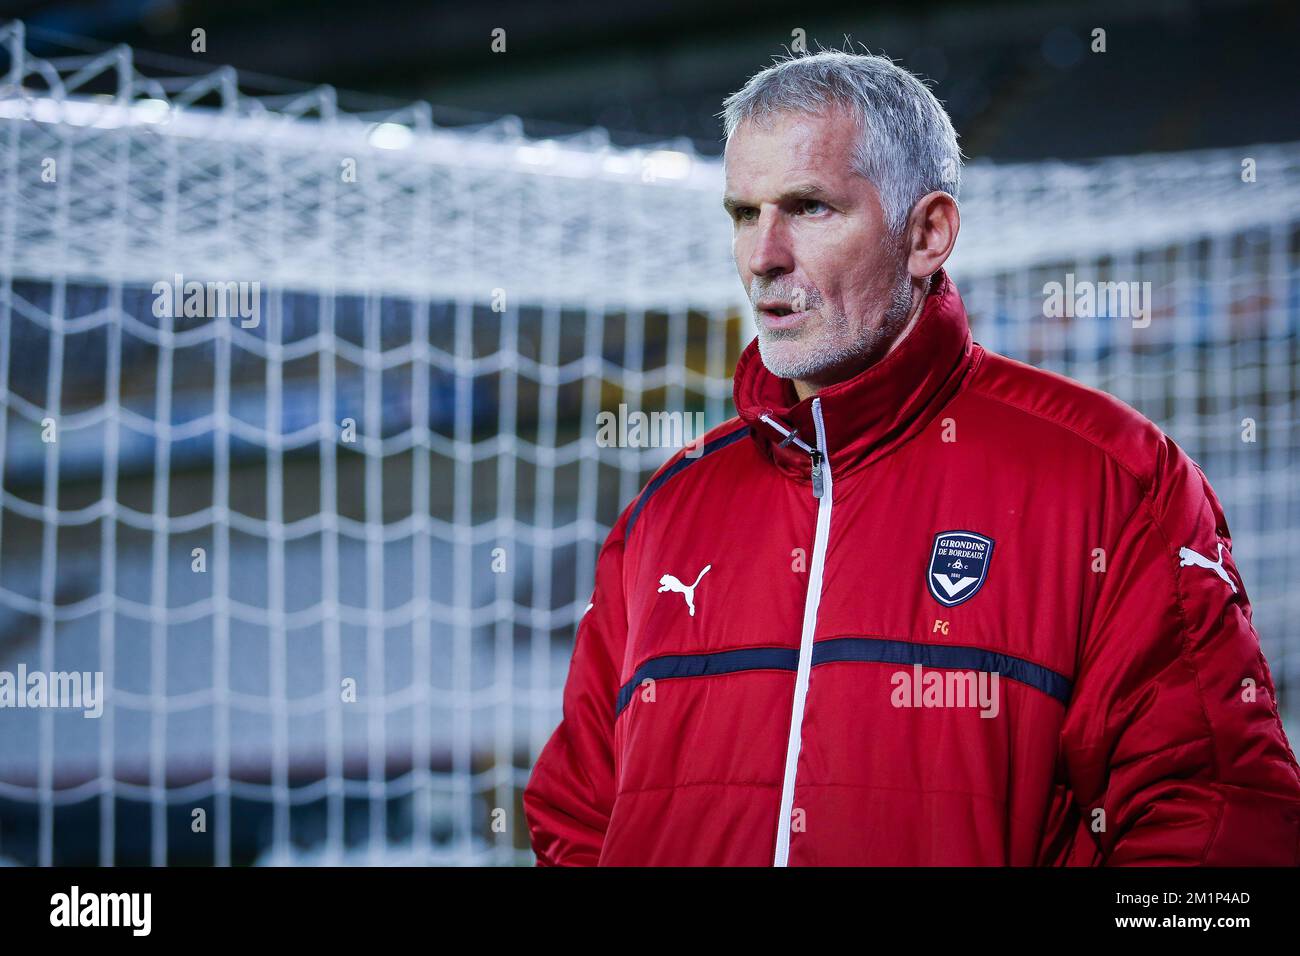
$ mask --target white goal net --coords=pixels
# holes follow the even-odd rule
[[[99,715],[64,706],[0,709],[0,859],[32,864],[531,863],[519,800],[533,760],[556,723],[575,624],[589,597],[596,553],[613,520],[672,449],[599,448],[596,415],[619,407],[703,414],[710,428],[732,415],[730,373],[753,328],[733,266],[718,163],[677,142],[616,149],[601,129],[553,139],[525,138],[516,119],[452,128],[436,126],[427,104],[370,115],[340,110],[329,88],[292,96],[248,96],[228,69],[201,76],[143,76],[129,50],[41,59],[28,53],[20,24],[0,32],[0,672],[104,674]],[[1156,421],[1204,467],[1220,495],[1284,708],[1299,706],[1300,646],[1295,579],[1300,520],[1297,342],[1300,325],[1300,144],[1207,153],[968,168],[962,200],[964,230],[951,268],[983,345],[1111,391]],[[1145,325],[1103,303],[1095,315],[1046,317],[1044,287],[1072,282],[1149,282]]]

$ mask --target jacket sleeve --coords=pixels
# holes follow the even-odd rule
[[[620,667],[626,642],[627,621],[622,581],[623,533],[626,523],[626,511],[609,535],[597,559],[594,589],[589,606],[580,619],[563,696],[562,720],[545,745],[533,769],[522,797],[532,847],[539,866],[595,865],[599,859],[614,800],[614,724]]]
[[[1095,848],[1080,847],[1094,863],[1113,865],[1295,865],[1300,862],[1300,772],[1279,718],[1271,677],[1252,623],[1249,599],[1232,557],[1230,533],[1219,502],[1199,466],[1167,438],[1163,438],[1150,489],[1118,533],[1079,656],[1074,692],[1062,730],[1062,753],[1070,785],[1083,818],[1080,833],[1091,833]]]

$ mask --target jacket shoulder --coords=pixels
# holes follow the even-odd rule
[[[1170,467],[1178,468],[1192,461],[1153,422],[1132,407],[1116,397],[1055,372],[1035,367],[986,349],[984,357],[967,390],[972,395],[1001,405],[1073,434],[1108,457],[1133,477],[1145,496],[1153,493]]]
[[[637,496],[628,505],[620,522],[624,536],[630,535],[648,502],[665,486],[699,462],[706,460],[715,460],[719,454],[725,454],[739,445],[747,446],[752,443],[743,441],[749,436],[749,426],[738,416],[734,416],[705,433],[697,440],[678,450],[658,468]]]

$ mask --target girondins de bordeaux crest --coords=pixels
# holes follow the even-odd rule
[[[927,582],[931,595],[944,607],[954,607],[967,601],[979,591],[986,580],[994,544],[989,537],[968,531],[955,530],[936,533],[927,574]]]

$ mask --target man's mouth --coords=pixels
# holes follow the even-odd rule
[[[764,329],[772,330],[791,328],[799,324],[807,314],[806,310],[796,311],[787,303],[771,303],[765,302],[758,305],[757,311]]]

